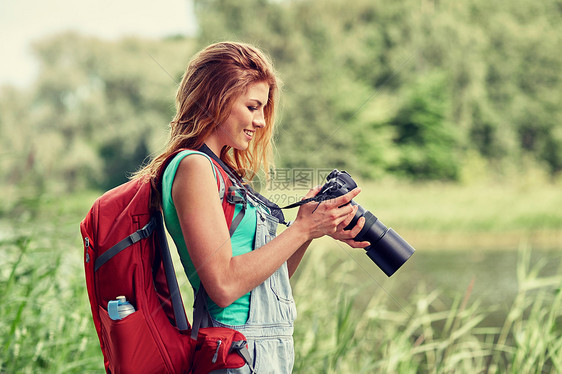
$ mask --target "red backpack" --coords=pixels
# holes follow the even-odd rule
[[[153,209],[154,188],[161,189],[161,179],[164,169],[177,152],[164,162],[155,185],[145,179],[132,180],[109,191],[97,199],[80,226],[81,233],[84,240],[84,259],[86,283],[94,322],[104,359],[105,370],[109,373],[203,373],[224,368],[239,368],[246,364],[250,365],[245,336],[238,331],[220,327],[200,327],[200,321],[206,317],[206,311],[196,305],[203,305],[206,297],[203,287],[196,297],[193,330],[187,320],[167,242],[160,209]],[[135,309],[134,313],[120,320],[110,319],[108,312],[108,302],[123,294]],[[223,169],[213,160],[219,191],[230,191],[231,182]],[[223,198],[223,207],[227,223],[231,222],[235,206]]]

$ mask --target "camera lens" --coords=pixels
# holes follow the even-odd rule
[[[352,201],[351,205],[357,205],[358,209],[352,221],[344,230],[350,230],[355,226],[359,218],[365,216],[365,223],[361,231],[355,236],[354,240],[359,241],[368,241],[371,245],[366,248],[367,254],[387,276],[391,277],[411,256],[415,250],[397,233],[393,230],[387,227],[375,216],[371,213]]]
[[[397,271],[411,256],[415,250],[397,233],[393,230],[388,228],[376,217],[371,213],[352,201],[349,203],[354,206],[358,206],[358,210],[349,225],[344,228],[344,230],[350,230],[356,225],[359,218],[365,217],[365,224],[359,233],[355,236],[354,240],[359,241],[368,241],[371,245],[365,248],[367,254],[385,273],[389,277]],[[327,180],[320,193],[316,196],[323,199],[339,197],[352,190],[357,186],[355,182],[347,172],[335,169],[327,176]]]

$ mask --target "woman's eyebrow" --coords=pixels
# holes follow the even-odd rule
[[[251,98],[252,99],[248,99],[251,101],[255,101],[258,105],[258,106],[262,106],[263,105],[261,101],[260,100]]]

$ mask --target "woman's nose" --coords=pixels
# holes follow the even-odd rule
[[[259,113],[256,114],[253,119],[253,126],[258,128],[262,128],[265,127],[266,123],[265,124],[265,119],[263,110],[260,110]]]

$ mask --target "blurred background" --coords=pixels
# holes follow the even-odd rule
[[[0,37],[3,51],[0,74],[0,340],[0,372],[68,372],[101,371],[102,361],[85,294],[78,224],[99,194],[123,182],[164,145],[174,109],[175,90],[193,53],[213,42],[231,40],[253,43],[271,55],[283,84],[277,123],[274,183],[261,183],[261,192],[281,205],[302,197],[311,186],[324,182],[316,176],[333,168],[348,170],[364,189],[357,201],[402,235],[418,251],[390,280],[363,253],[324,239],[314,244],[293,281],[299,314],[295,338],[298,349],[295,372],[562,372],[561,262],[562,256],[562,73],[562,4],[559,0],[465,1],[409,0],[390,2],[367,0],[262,0],[68,1],[4,0],[0,5]],[[190,298],[186,280],[184,299]]]

